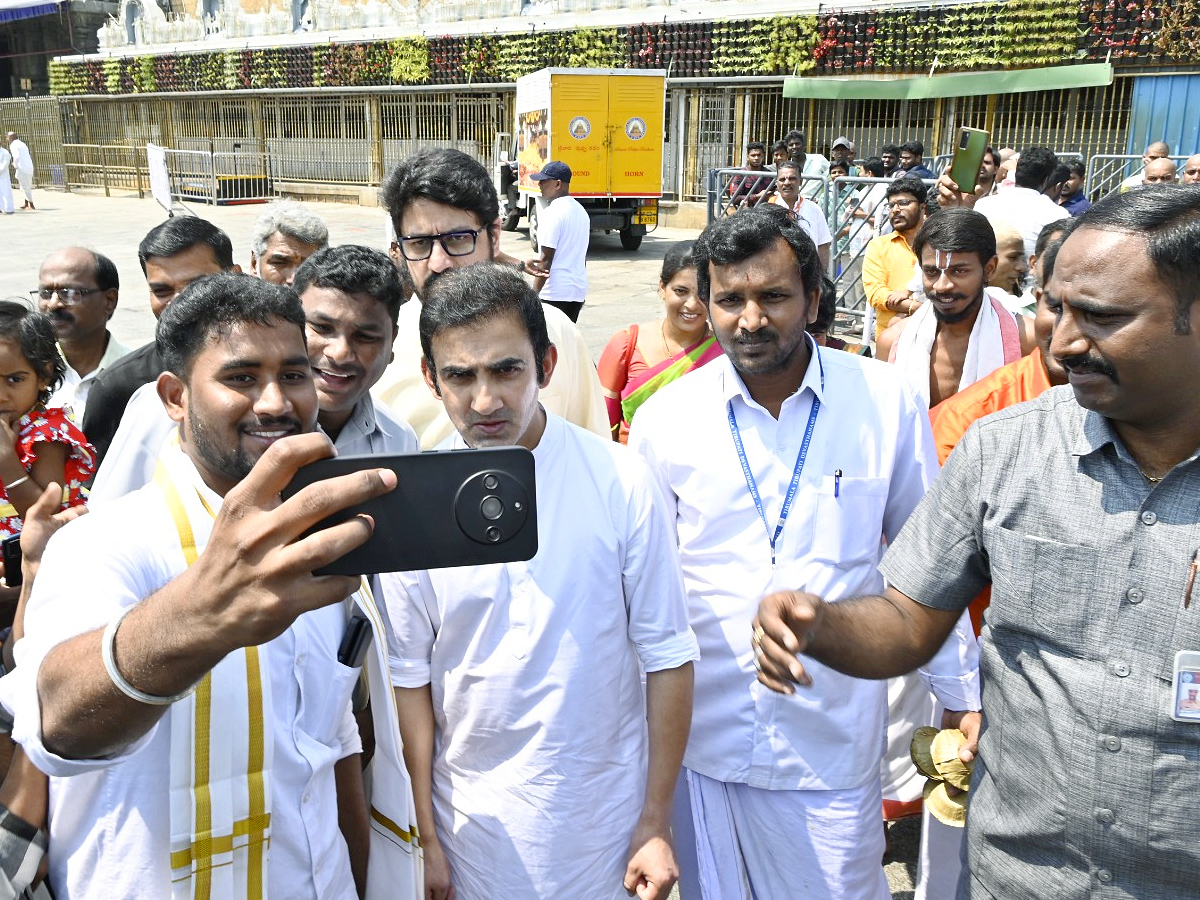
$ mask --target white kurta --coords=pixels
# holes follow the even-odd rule
[[[421,303],[414,297],[402,306],[399,313],[398,334],[393,346],[394,359],[372,390],[372,394],[415,430],[422,449],[431,450],[455,432],[440,400],[433,396],[425,382],[421,369],[422,353],[418,329]],[[596,434],[611,439],[610,427],[598,376],[582,334],[566,315],[554,307],[543,305],[550,341],[558,348],[558,361],[549,385],[539,392],[539,400],[548,411]]]
[[[170,716],[161,719],[146,735],[110,759],[68,760],[49,752],[40,741],[41,709],[36,686],[38,668],[50,649],[71,637],[102,627],[119,612],[156,591],[186,568],[175,525],[158,488],[150,486],[68,525],[49,542],[26,615],[26,636],[17,646],[19,667],[0,682],[0,700],[15,713],[14,736],[37,767],[50,775],[50,880],[58,900],[171,896],[169,794]],[[349,699],[359,671],[340,664],[335,656],[345,628],[346,608],[340,604],[301,616],[284,634],[262,647],[273,699],[274,757],[269,779],[272,817],[268,885],[273,898],[356,899],[346,846],[337,825],[337,804],[333,768],[339,759],[362,750]],[[195,482],[214,509],[222,502],[195,476]],[[197,532],[197,546],[203,549],[209,534]]]
[[[137,490],[152,481],[159,455],[167,437],[174,428],[174,423],[167,414],[158,395],[155,382],[150,382],[134,392],[94,481],[89,498],[89,506],[94,508]],[[338,453],[343,456],[376,453],[411,453],[419,450],[413,430],[380,405],[376,405],[368,393],[359,401],[335,442]]]
[[[646,753],[645,703],[641,672],[675,668],[697,657],[695,639],[689,628],[671,524],[645,465],[619,446],[548,415],[547,429],[535,451],[539,552],[530,562],[380,576],[394,634],[393,681],[403,688],[431,684],[437,731],[433,775],[435,816],[460,900],[558,898],[593,900],[627,897],[622,885],[630,837],[644,801]]]
[[[6,148],[0,145],[0,172],[4,173],[0,180],[0,214],[14,214],[14,204],[11,181],[9,175],[9,169],[12,159],[11,155]]]

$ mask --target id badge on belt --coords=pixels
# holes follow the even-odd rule
[[[1174,687],[1171,715],[1174,721],[1200,723],[1200,651],[1179,651],[1175,657],[1172,682]]]

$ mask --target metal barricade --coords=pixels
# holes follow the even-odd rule
[[[765,198],[775,187],[775,174],[768,170],[754,170],[727,168],[709,170],[707,193],[707,222],[735,213],[739,209]],[[801,177],[801,194],[821,206],[822,211],[828,214],[829,181],[827,177],[807,175]]]
[[[212,154],[212,165],[215,190],[214,202],[219,205],[234,205],[267,202],[276,195],[274,184],[273,161],[269,154],[260,152],[237,151],[233,152],[217,152]]]
[[[838,314],[863,321],[866,330],[873,318],[862,282],[862,262],[869,242],[881,232],[876,226],[876,210],[886,199],[886,186],[892,183],[893,179],[856,176],[834,178],[830,188],[830,206],[829,223],[835,246],[831,248],[829,277],[833,280],[838,299]],[[923,183],[930,188],[930,197],[935,196],[935,180],[923,179]],[[873,335],[864,333],[864,341],[869,343]]]
[[[165,149],[172,196],[177,199],[216,204],[218,192],[217,183],[213,164],[214,155],[208,151]]]
[[[87,144],[62,144],[63,161],[62,165],[63,185],[67,191],[82,188],[102,188],[107,196],[111,196],[113,190],[136,192],[139,198],[144,197],[148,184],[148,178],[145,147],[134,147],[122,145]]]
[[[1085,185],[1086,196],[1094,202],[1120,189],[1124,181],[1140,173],[1144,167],[1143,156],[1139,154],[1098,154],[1090,157],[1088,161]],[[1178,167],[1182,169],[1183,164],[1189,157],[1185,155],[1173,155],[1168,158],[1176,162]]]

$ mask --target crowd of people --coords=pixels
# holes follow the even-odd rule
[[[665,253],[659,286],[665,314],[618,331],[595,364],[571,316],[539,291],[566,255],[560,246],[524,262],[501,252],[499,206],[489,172],[461,151],[423,150],[398,164],[380,190],[393,235],[388,252],[332,243],[325,222],[306,206],[279,200],[259,217],[243,274],[228,236],[201,217],[173,217],[149,231],[136,251],[158,323],[154,342],[130,351],[106,327],[123,290],[111,259],[83,247],[56,248],[43,260],[32,304],[0,301],[0,474],[8,600],[15,605],[0,688],[13,754],[0,793],[0,899],[50,889],[57,898],[172,897],[665,900],[677,883],[683,900],[886,900],[884,819],[911,812],[922,794],[907,752],[913,729],[932,724],[963,730],[962,763],[975,765],[966,833],[924,817],[918,897],[1185,897],[1200,883],[1200,842],[1191,809],[1200,787],[1200,622],[1190,608],[1200,557],[1200,186],[1164,186],[1149,150],[1143,183],[1075,211],[1058,202],[1081,173],[1044,148],[1026,148],[1011,166],[990,150],[973,193],[922,168],[923,148],[911,141],[858,164],[849,140],[834,141],[834,171],[899,172],[877,192],[889,228],[865,245],[862,275],[880,330],[851,345],[830,335],[838,299],[827,273],[835,236],[804,194],[804,136],[793,132],[765,176],[767,146],[750,145],[755,164],[733,190],[740,208]],[[347,577],[313,574],[367,540],[379,523],[361,515],[316,529],[328,516],[393,490],[404,473],[369,466],[280,497],[300,467],[324,457],[522,446],[534,457],[539,549],[529,561]],[[569,196],[570,173],[546,167],[550,202]]]

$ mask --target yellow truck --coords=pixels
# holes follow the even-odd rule
[[[588,211],[594,230],[617,231],[624,249],[637,250],[645,234],[658,224],[658,203],[661,198],[666,74],[664,70],[585,69],[547,68],[517,79],[515,107],[516,121],[510,152],[502,152],[496,172],[505,230],[515,230],[522,216],[528,218],[531,244],[537,250],[537,216],[543,204],[537,182],[530,180],[548,160],[565,162],[572,170],[570,192]]]

